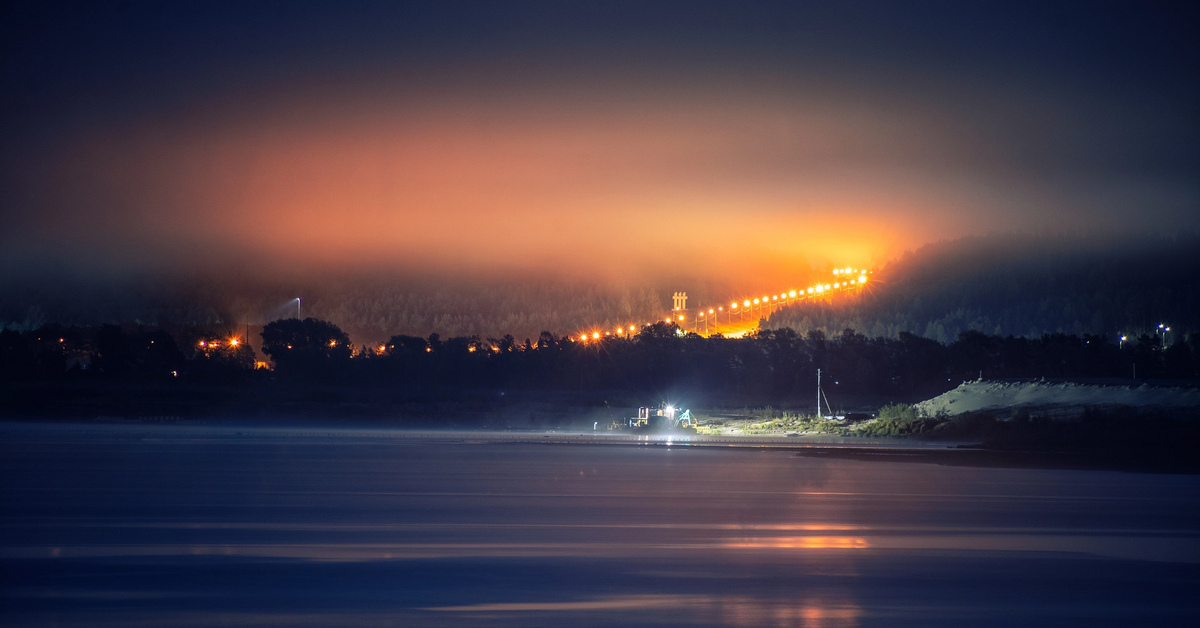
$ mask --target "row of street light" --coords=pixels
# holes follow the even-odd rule
[[[765,312],[767,308],[771,308],[805,299],[819,298],[835,291],[864,287],[867,282],[870,272],[864,269],[840,268],[833,271],[834,281],[830,283],[818,283],[804,289],[792,289],[775,294],[732,301],[727,309],[724,305],[699,309],[697,316],[693,321],[696,333],[699,333],[700,326],[703,322],[705,335],[709,333],[709,320],[714,326],[721,325],[720,317],[723,313],[726,317],[725,325],[733,325],[735,314],[739,317],[738,322],[745,322],[747,312]],[[632,324],[627,327],[617,327],[615,333],[595,331],[581,333],[578,337],[582,342],[595,341],[605,337],[622,336],[630,337],[637,332],[636,326]],[[687,316],[677,307],[675,313],[662,319],[667,323],[676,322],[682,326],[687,320]]]

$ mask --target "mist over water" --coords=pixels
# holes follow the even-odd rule
[[[369,430],[10,425],[3,429],[0,483],[5,525],[0,545],[8,621],[29,625],[265,625],[279,622],[335,625],[651,625],[738,626],[1183,625],[1200,611],[1192,593],[1200,580],[1196,476],[953,467],[804,458],[787,449],[540,445],[541,435],[408,434]]]

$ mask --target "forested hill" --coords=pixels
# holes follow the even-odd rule
[[[850,327],[868,336],[894,337],[906,330],[947,344],[968,328],[992,335],[1038,337],[1050,333],[1150,336],[1161,322],[1172,326],[1177,333],[1200,329],[1200,233],[1168,237],[1104,238],[1073,236],[985,236],[930,244],[909,253],[877,272],[863,296],[821,303],[801,303],[781,310],[769,318],[767,329],[792,328],[803,333],[817,328],[831,334]]]

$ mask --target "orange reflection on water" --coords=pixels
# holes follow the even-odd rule
[[[766,600],[747,597],[724,597],[713,599],[721,624],[743,627],[760,626],[773,626],[781,628],[850,628],[858,626],[862,610],[850,600],[835,602],[819,599],[798,600],[793,604],[781,604],[776,600]]]
[[[865,549],[871,547],[866,539],[861,537],[839,536],[799,536],[797,537],[756,537],[723,544],[723,547],[741,549]]]

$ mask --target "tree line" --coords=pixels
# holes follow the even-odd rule
[[[245,342],[198,330],[173,335],[162,330],[118,327],[72,328],[50,325],[30,332],[0,331],[0,374],[9,382],[54,381],[90,381],[157,382],[165,384],[227,383],[249,387],[290,385],[381,389],[396,397],[420,399],[454,398],[466,391],[498,396],[549,393],[581,399],[621,400],[635,406],[657,397],[690,398],[695,403],[744,403],[754,405],[812,399],[816,391],[815,371],[821,368],[825,389],[830,397],[858,397],[916,401],[973,379],[1054,378],[1192,379],[1200,377],[1200,335],[1175,333],[1166,347],[1161,336],[1144,335],[1119,343],[1102,336],[1050,334],[1037,338],[991,335],[971,330],[961,332],[953,342],[943,343],[903,331],[896,338],[868,337],[848,328],[835,335],[816,330],[801,334],[789,328],[761,330],[747,338],[702,337],[662,321],[642,328],[636,335],[585,341],[544,332],[535,338],[460,336],[453,337],[396,335],[380,345],[355,347],[347,334],[331,322],[309,318],[276,320],[264,327],[261,346],[271,368]]]

